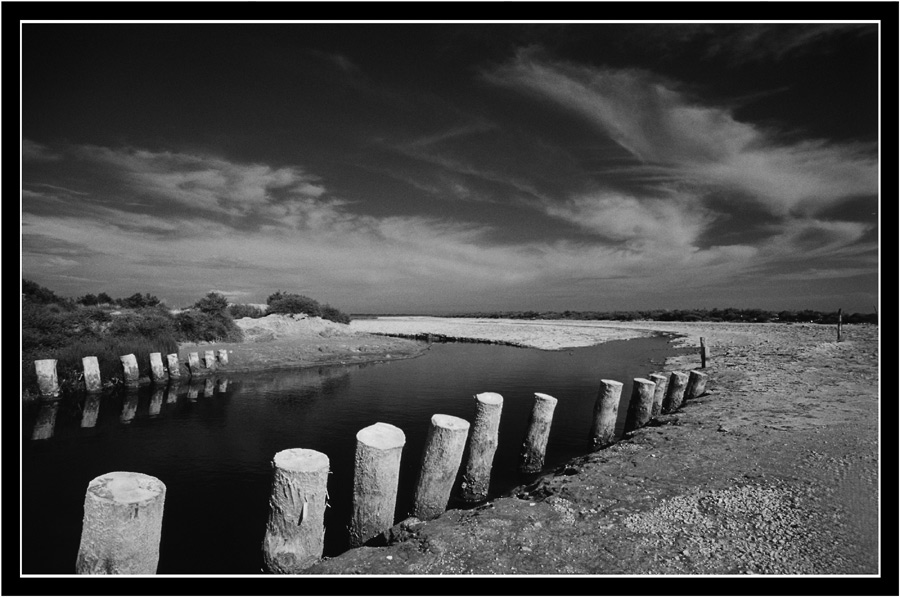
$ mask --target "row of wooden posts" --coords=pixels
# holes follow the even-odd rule
[[[75,571],[80,574],[156,574],[166,487],[158,478],[134,472],[113,472],[91,480],[85,497],[83,527]],[[279,451],[272,460],[273,475],[268,518],[262,547],[265,566],[270,573],[285,574],[301,572],[321,559],[324,547],[324,520],[330,464],[328,455],[311,449],[295,448]],[[462,418],[438,413],[432,416],[415,491],[411,515],[421,520],[432,520],[446,510],[468,440],[470,453],[462,475],[462,499],[476,503],[487,498],[503,400],[500,394],[488,392],[475,395],[475,416],[472,424]],[[402,450],[406,440],[403,430],[380,421],[357,432],[351,518],[349,529],[351,547],[360,546],[393,526]],[[625,423],[626,433],[647,425],[654,417],[679,410],[684,401],[704,394],[708,375],[695,369],[689,373],[651,374],[649,379],[635,378]],[[541,471],[557,398],[537,392],[520,455],[519,469],[527,474]],[[592,450],[615,443],[615,429],[623,383],[603,378],[595,404],[589,442]]]
[[[190,352],[187,364],[188,374],[192,377],[211,373],[228,364],[228,351],[224,348],[217,351],[206,350],[201,360],[199,352]],[[151,380],[156,383],[164,383],[170,379],[177,380],[182,377],[181,364],[177,353],[167,354],[164,366],[161,352],[154,352],[149,355]],[[59,396],[60,390],[58,379],[56,359],[43,359],[35,361],[39,392],[42,398],[55,398]],[[87,356],[82,358],[83,376],[86,392],[95,393],[102,391],[102,383],[97,356]],[[137,386],[139,382],[139,369],[137,359],[134,354],[120,356],[123,369],[123,378],[125,386]]]

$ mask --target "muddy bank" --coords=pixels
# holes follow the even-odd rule
[[[636,322],[578,322],[579,328],[642,334],[654,330],[682,334],[681,345],[698,345],[702,335],[709,347],[707,394],[686,404],[679,412],[633,433],[612,447],[580,457],[546,476],[539,484],[467,511],[449,511],[435,520],[398,525],[389,535],[390,545],[355,549],[311,567],[307,574],[594,574],[878,574],[878,327],[867,325],[844,326],[844,342],[836,343],[834,327],[816,325]],[[699,368],[698,354],[669,359],[666,370]],[[481,337],[488,328],[480,322],[473,334]],[[448,333],[446,327],[434,326],[433,333]],[[540,322],[543,333],[550,329],[548,322]]]

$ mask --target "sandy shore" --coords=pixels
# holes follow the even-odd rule
[[[878,402],[878,327],[869,325],[845,326],[844,342],[836,343],[834,327],[809,324],[763,324],[631,322],[519,322],[425,318],[396,318],[353,322],[353,330],[383,333],[428,333],[493,340],[531,342],[544,348],[579,346],[589,339],[608,339],[659,331],[679,333],[682,345],[697,345],[702,335],[709,346],[708,393],[606,449],[579,458],[546,477],[537,485],[469,511],[451,510],[433,521],[404,523],[394,528],[388,546],[358,548],[308,569],[309,574],[795,574],[876,575],[879,571],[878,534]],[[667,361],[666,370],[688,370],[699,366],[699,355],[693,353]]]

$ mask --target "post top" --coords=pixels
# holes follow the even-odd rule
[[[156,499],[160,494],[164,495],[166,490],[164,483],[155,477],[134,472],[117,471],[98,476],[89,483],[88,492],[100,499],[121,504],[135,504]]]
[[[709,375],[707,374],[696,370],[692,370],[691,373],[691,375],[703,377],[707,377]]]
[[[499,393],[491,392],[483,392],[485,393],[480,393],[475,396],[477,401],[487,405],[502,405],[503,401],[503,397]]]
[[[432,425],[451,430],[468,430],[470,425],[469,422],[461,418],[449,415],[439,414],[434,414],[431,419]]]
[[[601,383],[606,385],[613,386],[623,386],[622,382],[616,381],[617,380],[605,379],[601,379]]]
[[[680,378],[687,378],[688,374],[684,372],[680,371],[672,371],[671,374]]]
[[[382,449],[386,449],[402,447],[405,443],[406,439],[403,431],[397,427],[386,423],[378,422],[359,431],[356,435],[357,440],[365,445]]]
[[[558,400],[556,398],[544,393],[535,393],[534,395],[536,400],[545,401],[554,404],[556,404]]]
[[[652,381],[645,378],[634,378],[634,383],[637,384],[654,384],[656,383]]]
[[[319,470],[323,468],[328,468],[329,464],[328,456],[323,453],[314,450],[299,448],[293,448],[280,451],[273,457],[273,463],[276,468],[300,472],[310,472]]]
[[[651,381],[654,379],[657,379],[664,380],[668,378],[663,374],[653,373],[648,376]]]

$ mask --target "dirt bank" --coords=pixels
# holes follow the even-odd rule
[[[533,322],[528,332],[550,338],[562,348],[567,330],[578,334],[639,333],[655,330],[684,334],[683,345],[696,345],[704,335],[710,348],[708,395],[687,403],[678,413],[639,430],[612,447],[577,459],[529,489],[469,511],[449,511],[433,521],[395,526],[390,546],[358,548],[307,569],[308,574],[844,574],[878,574],[878,327],[865,325],[844,327],[846,341],[835,343],[835,328],[816,325],[636,322]],[[468,331],[476,337],[499,337],[522,322],[473,322]],[[427,323],[416,317],[420,332],[466,334],[466,322],[453,319]],[[411,330],[407,317],[392,324],[388,320],[360,321],[354,328],[367,331]],[[697,353],[667,361],[666,370],[698,368]]]

